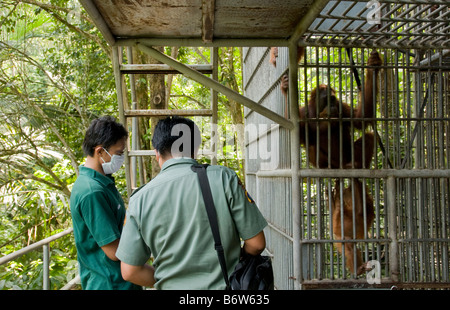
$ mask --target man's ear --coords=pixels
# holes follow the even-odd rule
[[[94,149],[94,157],[99,156],[97,157],[102,157],[104,149],[103,151],[103,148],[100,146],[96,146]]]

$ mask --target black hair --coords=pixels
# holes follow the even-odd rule
[[[159,121],[155,128],[152,139],[152,145],[162,156],[166,156],[167,154],[176,155],[181,155],[181,156],[194,158],[194,150],[198,148],[201,142],[201,137],[199,128],[192,120],[177,116],[168,117]]]
[[[99,118],[92,121],[89,127],[86,131],[82,147],[85,155],[92,156],[94,155],[95,147],[99,145],[108,150],[111,146],[115,144],[121,139],[125,137],[128,137],[128,133],[124,126],[116,121],[114,117],[110,116],[104,116]]]

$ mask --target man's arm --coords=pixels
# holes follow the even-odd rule
[[[264,251],[266,244],[265,238],[264,231],[262,231],[258,233],[258,234],[251,238],[244,241],[244,251],[249,254],[255,256],[259,254],[263,251]]]
[[[118,261],[119,260],[116,256],[115,254],[117,250],[119,243],[120,239],[116,239],[116,240],[106,245],[101,247],[101,248],[104,252],[108,258],[114,261]]]
[[[121,271],[123,279],[127,281],[131,282],[137,285],[151,287],[155,284],[156,280],[154,278],[154,267],[149,265],[145,264],[141,266],[135,266],[131,265],[121,262]]]

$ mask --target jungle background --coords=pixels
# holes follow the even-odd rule
[[[0,0],[0,243],[0,257],[4,256],[45,238],[71,227],[69,200],[71,188],[77,177],[79,165],[85,160],[81,147],[85,131],[92,120],[103,115],[113,115],[118,119],[117,100],[111,58],[112,51],[78,1],[59,0],[37,1]],[[136,79],[139,109],[154,108],[157,92],[163,90],[157,99],[170,109],[189,109],[210,107],[210,90],[178,74],[164,78],[140,74]],[[242,128],[243,120],[243,107],[219,94],[219,130],[226,133],[221,139],[217,162],[233,169],[244,179],[244,164],[241,150],[243,135],[237,134],[233,128]],[[42,251],[35,251],[0,266],[0,289],[42,289]],[[75,277],[77,269],[76,251],[72,234],[50,243],[50,263],[51,289],[58,289]],[[241,93],[241,51],[237,48],[220,48],[219,53],[219,82]],[[191,64],[207,64],[210,59],[210,48],[178,48],[164,47],[164,52],[184,63]],[[151,137],[151,120],[141,120],[141,149],[149,149]],[[124,168],[116,176],[117,186],[127,202]],[[146,165],[146,182],[158,172],[149,161]],[[204,120],[194,120],[200,122],[203,138],[208,139],[209,129]],[[152,61],[136,51],[135,63]]]

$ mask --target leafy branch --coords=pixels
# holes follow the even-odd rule
[[[109,58],[112,59],[112,52],[105,41],[99,36],[91,34],[72,24],[68,22],[67,16],[75,10],[72,8],[66,8],[58,6],[52,4],[48,4],[32,0],[14,0],[17,4],[21,3],[25,3],[36,6],[47,12],[52,16],[58,21],[68,27],[70,30],[78,33],[84,37],[98,44]],[[93,21],[86,15],[80,12],[79,16],[84,20],[93,26]],[[65,13],[68,14],[64,16],[60,13]]]

